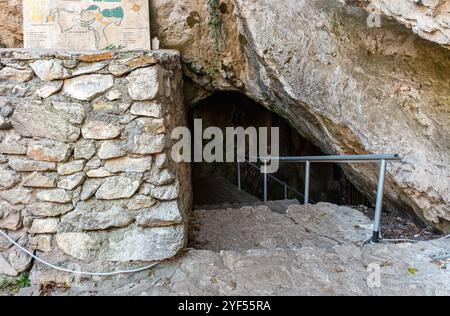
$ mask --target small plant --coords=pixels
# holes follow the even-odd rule
[[[215,47],[216,59],[214,68],[213,72],[215,73],[219,67],[221,56],[220,57],[221,52],[221,48],[220,37],[221,33],[222,23],[219,13],[220,1],[218,0],[207,0],[208,10],[210,15],[208,24],[211,30],[213,38],[215,42]]]
[[[408,272],[413,275],[416,275],[418,271],[418,269],[410,267],[409,269],[408,267]]]
[[[0,281],[0,290],[4,290],[12,286],[10,285],[13,285],[13,283],[8,279],[5,278]]]
[[[112,51],[118,51],[122,50],[126,48],[126,46],[122,45],[118,45],[110,44],[108,45],[104,48],[101,50]]]
[[[28,274],[27,272],[22,274],[21,274],[17,280],[16,279],[15,285],[20,289],[25,288],[30,286],[29,272]]]

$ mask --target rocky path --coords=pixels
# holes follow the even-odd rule
[[[137,274],[106,279],[82,280],[71,284],[70,288],[58,288],[58,284],[51,284],[44,287],[35,286],[19,291],[21,295],[233,295],[450,295],[450,272],[448,268],[450,248],[450,241],[446,240],[413,244],[390,244],[368,245],[361,249],[361,242],[370,236],[370,220],[360,212],[349,208],[322,203],[314,206],[291,205],[286,215],[275,213],[265,206],[203,211],[194,211],[193,218],[195,228],[191,235],[191,244],[197,248],[184,251],[176,258],[161,264],[154,270]],[[371,287],[367,283],[379,280],[379,286]]]

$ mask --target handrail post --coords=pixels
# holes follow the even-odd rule
[[[379,175],[378,184],[376,203],[374,223],[373,232],[372,242],[374,243],[378,243],[380,238],[380,229],[381,223],[382,207],[384,190],[384,186],[386,170],[386,160],[381,160]]]
[[[268,200],[268,181],[267,166],[267,162],[268,161],[264,160],[264,198],[263,196],[264,202],[267,202]]]
[[[237,161],[237,175],[238,189],[241,190],[242,190],[241,181],[241,168],[239,158]]]
[[[309,200],[310,182],[310,168],[311,164],[310,161],[308,161],[306,162],[305,171],[305,186],[304,199],[304,203],[305,205],[309,204]]]
[[[284,188],[285,200],[289,199],[288,198],[288,188],[286,183],[284,184]]]

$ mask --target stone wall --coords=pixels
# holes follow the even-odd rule
[[[176,51],[139,51],[115,53],[107,52],[88,53],[12,50],[0,50],[0,227],[21,244],[51,262],[65,266],[70,262],[85,270],[107,271],[131,266],[172,257],[186,244],[186,216],[191,204],[190,174],[189,165],[174,164],[169,157],[171,145],[170,132],[175,126],[186,125],[183,103],[180,58]],[[14,276],[30,268],[31,259],[0,237],[0,274]],[[46,270],[40,265],[36,265],[34,271]]]

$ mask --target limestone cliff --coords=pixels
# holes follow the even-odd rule
[[[266,0],[187,0],[183,1],[151,0],[153,35],[159,37],[164,48],[174,48],[182,51],[185,77],[194,84],[188,86],[186,93],[192,103],[218,90],[238,90],[284,117],[303,135],[330,154],[399,153],[403,158],[402,163],[389,165],[386,199],[393,206],[413,212],[427,222],[444,231],[450,231],[450,93],[450,70],[449,33],[448,0],[422,0],[376,0],[372,2],[384,15],[381,28],[368,28],[367,23],[367,1],[293,0],[280,1]],[[372,198],[375,188],[377,169],[375,165],[359,165],[345,168],[350,179]],[[0,13],[5,28],[16,15],[5,15]],[[8,33],[2,32],[0,41],[15,46],[17,41],[7,42],[3,34],[10,40]],[[7,1],[8,6],[18,5],[18,1]]]
[[[449,107],[450,67],[450,54],[445,48],[420,38],[408,29],[393,21],[383,19],[381,28],[369,28],[365,9],[326,0],[302,1],[291,0],[276,2],[268,0],[252,1],[208,1],[190,0],[182,3],[167,1],[153,1],[153,26],[165,46],[182,50],[186,67],[185,74],[199,85],[192,91],[188,91],[194,101],[212,90],[238,89],[286,118],[298,131],[330,154],[399,153],[403,158],[403,163],[390,165],[387,186],[387,199],[392,206],[412,211],[429,223],[443,230],[449,230],[450,174],[448,163],[450,159]],[[373,197],[377,168],[360,165],[346,168],[347,175],[361,188]]]
[[[0,47],[21,47],[23,38],[22,35],[22,0],[0,0]]]

